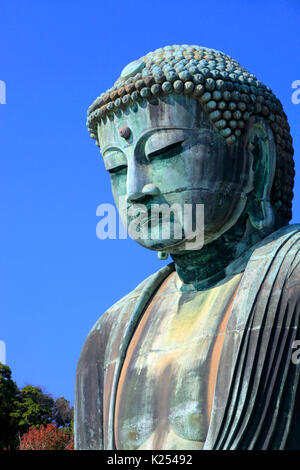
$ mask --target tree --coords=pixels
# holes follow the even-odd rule
[[[72,435],[73,431],[73,410],[69,401],[62,397],[55,399],[41,388],[36,386],[28,385],[19,390],[16,384],[11,377],[11,368],[0,363],[0,450],[4,448],[10,449],[14,449],[18,447],[21,441],[21,436],[28,433],[29,429],[36,429],[44,425],[53,424],[55,428]],[[52,428],[47,428],[52,437],[54,432]],[[34,437],[38,431],[34,431]],[[72,442],[68,444],[72,448]]]
[[[53,410],[52,417],[53,419],[56,423],[58,427],[70,427],[72,426],[73,414],[73,407],[70,406],[70,402],[63,397],[61,397],[56,399],[53,406]]]
[[[26,433],[31,426],[39,426],[43,424],[47,424],[52,422],[54,399],[48,394],[43,392],[41,388],[28,385],[20,389],[14,403],[14,410],[11,414],[17,424],[20,434]]]
[[[18,444],[17,437],[17,424],[13,418],[12,415],[14,404],[16,398],[18,393],[18,389],[16,384],[11,378],[11,369],[7,366],[1,363],[0,364],[0,449],[6,448],[8,449],[12,449],[16,448]]]
[[[41,425],[39,428],[35,427],[31,427],[29,431],[22,436],[21,443],[19,449],[22,450],[73,450],[74,446],[73,444],[73,440],[70,429],[66,428],[59,429],[54,423],[50,423],[46,425]]]

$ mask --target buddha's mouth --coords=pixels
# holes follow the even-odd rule
[[[141,219],[140,226],[142,227],[146,225],[150,226],[156,225],[160,223],[164,222],[162,213],[156,214],[155,215],[151,214],[151,210],[150,213]]]

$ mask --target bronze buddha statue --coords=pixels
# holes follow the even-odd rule
[[[147,209],[139,223],[137,242],[146,248],[172,256],[172,262],[147,279],[103,314],[92,329],[84,345],[77,368],[75,406],[75,445],[77,449],[115,449],[124,450],[147,449],[273,449],[300,448],[297,417],[300,405],[299,368],[292,360],[293,348],[299,330],[300,240],[300,225],[291,225],[294,174],[293,148],[289,125],[281,104],[272,91],[230,57],[221,52],[203,47],[183,45],[161,48],[128,65],[112,88],[98,98],[88,110],[88,129],[100,148],[106,168],[110,174],[113,195],[121,217],[127,223],[139,213],[140,204]],[[204,206],[203,246],[196,249],[189,246],[190,241],[179,219],[172,217],[169,236],[163,236],[164,218],[150,219],[150,207],[163,204],[168,207],[190,205],[194,210],[198,203]],[[125,207],[118,204],[121,197],[126,198]],[[154,237],[148,237],[150,228],[156,233]],[[181,237],[173,237],[177,227]]]

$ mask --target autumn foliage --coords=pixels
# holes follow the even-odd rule
[[[50,423],[45,425],[41,425],[40,427],[36,427],[32,426],[27,433],[23,435],[21,439],[20,450],[74,450],[74,445],[73,440],[70,429],[66,428],[58,428],[54,423]]]
[[[27,385],[20,389],[12,378],[11,370],[9,366],[5,365],[0,362],[0,450],[16,450],[20,448],[24,450],[30,449],[43,450],[55,450],[64,449],[71,450],[74,448],[72,436],[73,436],[73,408],[68,400],[63,397],[55,398],[38,386]]]

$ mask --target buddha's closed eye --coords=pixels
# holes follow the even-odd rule
[[[173,157],[179,154],[182,149],[182,142],[184,141],[179,141],[149,153],[146,157],[149,162],[150,158],[152,161],[154,158],[161,159],[165,159]],[[127,170],[127,163],[121,161],[117,164],[117,159],[115,159],[114,165],[107,168],[108,172],[111,174],[126,174]]]
[[[185,139],[184,132],[180,129],[162,130],[150,136],[145,145],[145,156],[147,160],[151,159],[155,157],[168,158],[176,155],[181,148],[181,145]]]
[[[149,153],[147,156],[148,159],[152,159],[155,157],[166,158],[170,158],[178,154],[181,150],[183,141],[179,141],[169,145],[162,148]]]
[[[122,174],[126,174],[127,169],[127,165],[120,165],[113,168],[111,168],[107,171],[111,174],[117,174],[115,173]]]
[[[111,174],[115,174],[116,173],[120,174],[122,173],[126,173],[127,165],[127,159],[124,153],[120,151],[116,150],[115,151],[109,152],[105,154],[104,155],[104,161],[106,170]]]

